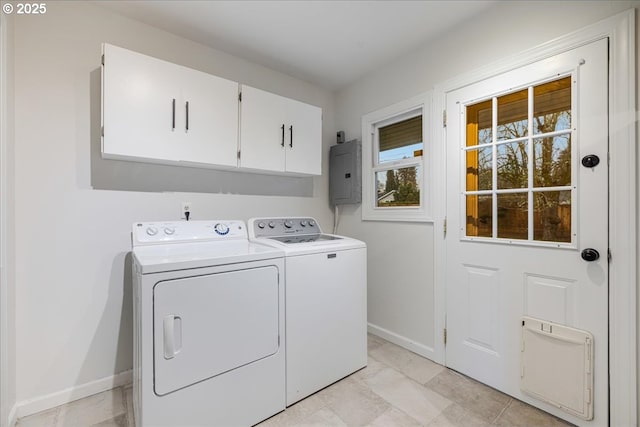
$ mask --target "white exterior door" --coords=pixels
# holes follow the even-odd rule
[[[606,426],[608,418],[608,153],[608,54],[607,39],[587,45],[457,90],[447,94],[447,210],[448,234],[446,239],[447,303],[446,365],[451,368],[578,425]],[[593,420],[584,420],[521,392],[523,316],[541,320],[546,325],[560,324],[593,334],[593,384],[584,396],[585,405],[593,405]],[[552,362],[534,369],[557,370],[559,365]],[[561,360],[562,345],[553,346]]]

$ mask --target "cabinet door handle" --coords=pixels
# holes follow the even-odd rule
[[[290,145],[289,143],[290,148],[293,148],[293,126],[291,125],[289,129],[290,133]]]
[[[175,112],[176,102],[175,97],[172,101],[172,131],[175,130]]]
[[[187,101],[185,105],[186,113],[186,123],[185,130],[188,131],[189,129],[189,102]]]
[[[282,136],[281,145],[283,148],[285,145],[285,126],[283,123],[281,127],[282,132]]]

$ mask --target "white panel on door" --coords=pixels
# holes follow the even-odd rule
[[[497,337],[498,333],[497,329],[498,325],[496,319],[499,308],[498,301],[498,270],[465,265],[467,276],[467,334],[466,343],[483,349],[492,353],[497,353]]]
[[[162,395],[218,375],[274,354],[279,350],[279,338],[278,269],[274,266],[264,267],[157,282],[154,289],[154,390],[157,395]]]
[[[573,289],[574,281],[569,279],[553,278],[530,274],[525,274],[525,289],[524,314],[528,316],[549,321],[567,325],[571,325],[574,318],[574,304]]]
[[[549,403],[575,416],[588,420],[593,418],[593,353],[594,344],[593,335],[588,332],[524,316],[522,330],[522,348],[521,387],[523,391],[539,399]]]

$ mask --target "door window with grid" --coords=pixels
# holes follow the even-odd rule
[[[478,102],[466,106],[466,145],[463,149],[466,160],[464,197],[466,238],[534,242],[552,242],[564,245],[574,243],[574,219],[575,193],[572,142],[575,126],[572,122],[572,76],[567,76],[555,80],[528,87]]]

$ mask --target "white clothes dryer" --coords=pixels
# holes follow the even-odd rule
[[[252,241],[268,244],[285,252],[286,336],[287,407],[292,404],[366,366],[367,362],[367,309],[366,244],[358,240],[342,236],[324,234],[314,218],[254,218],[249,220],[249,236]]]
[[[136,426],[251,426],[285,409],[285,356],[283,251],[249,241],[243,221],[184,221],[177,222],[137,223],[133,225],[132,239],[134,267],[134,404]]]

